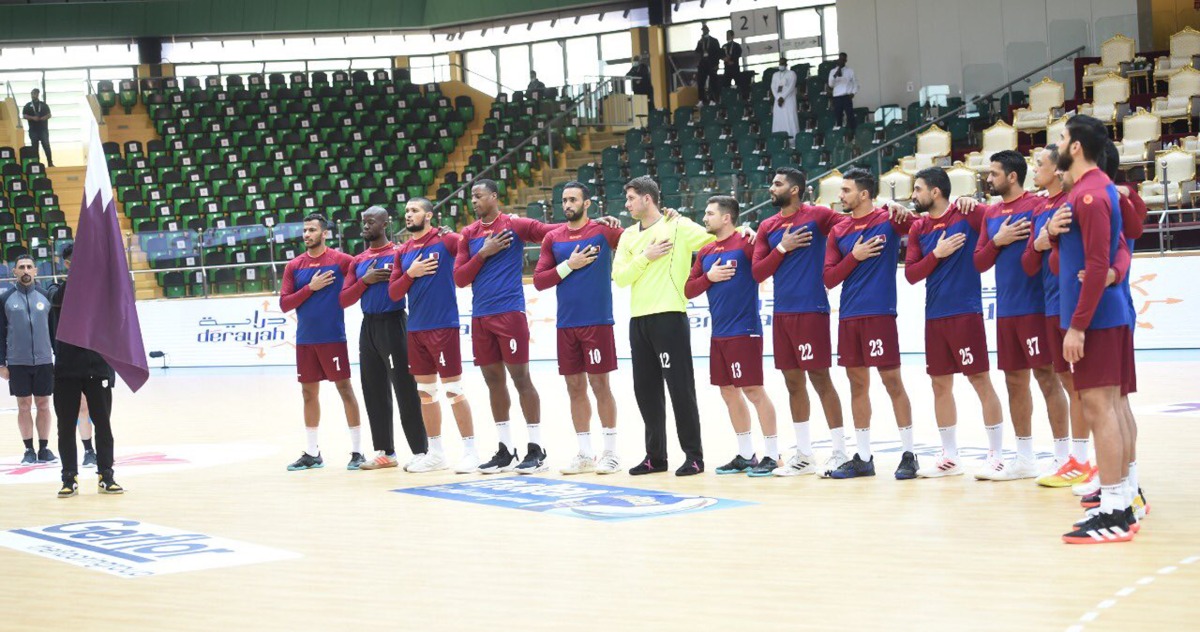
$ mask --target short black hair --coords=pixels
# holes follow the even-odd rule
[[[726,33],[728,37],[728,35],[733,35],[736,33],[732,30],[728,30]]]
[[[933,166],[924,169],[920,171],[915,175],[915,179],[923,180],[930,189],[938,189],[943,197],[949,199],[951,187],[951,182],[946,171],[940,167]]]
[[[591,190],[586,184],[572,179],[564,184],[562,190],[564,191],[571,188],[579,189],[581,191],[583,199],[589,199],[591,196]]]
[[[428,213],[434,213],[434,208],[432,203],[428,198],[418,196],[409,199],[405,205],[416,204],[421,207],[422,210]]]
[[[839,57],[843,57],[847,59],[848,61],[848,54],[845,52],[840,52],[839,55]]]
[[[784,166],[780,167],[775,170],[775,175],[783,175],[790,185],[798,187],[802,195],[806,186],[806,176],[804,172],[793,167]]]
[[[859,189],[868,191],[869,195],[873,200],[877,195],[877,181],[874,175],[869,171],[865,169],[856,167],[848,170],[843,176],[844,181],[853,181]]]
[[[472,190],[477,187],[483,187],[487,192],[498,194],[499,191],[497,183],[493,180],[486,178],[480,178],[471,181],[470,187]]]
[[[1120,155],[1118,149],[1113,141],[1106,139],[1104,147],[1098,165],[1103,172],[1115,183],[1119,175],[1120,160]]]
[[[1019,153],[1013,150],[1003,150],[993,154],[989,157],[990,162],[999,162],[1005,175],[1013,174],[1017,174],[1017,185],[1023,185],[1027,173],[1028,165],[1024,157]]]
[[[19,264],[22,260],[28,260],[36,266],[36,262],[33,257],[29,254],[22,254],[17,256],[14,262],[14,267]]]
[[[1099,163],[1104,149],[1104,141],[1108,139],[1107,129],[1101,121],[1093,117],[1085,115],[1074,115],[1066,121],[1066,128],[1069,142],[1079,142],[1085,159],[1091,162]]]
[[[73,244],[67,244],[62,250],[60,255],[63,260],[71,260],[73,253]]]
[[[731,219],[733,223],[737,222],[739,216],[740,206],[734,197],[725,195],[718,195],[708,197],[707,204],[716,204],[723,213],[731,215]]]
[[[650,195],[653,202],[657,205],[660,203],[661,193],[659,186],[655,180],[649,176],[640,176],[632,179],[625,184],[624,189],[627,191],[631,189],[638,195]]]
[[[329,227],[329,220],[322,213],[313,213],[306,216],[303,221],[305,223],[312,221],[317,221],[320,225],[322,230],[327,230]]]

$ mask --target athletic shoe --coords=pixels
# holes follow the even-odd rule
[[[692,460],[682,465],[675,471],[675,475],[679,477],[696,475],[704,472],[704,465],[702,461]]]
[[[295,461],[287,466],[287,471],[296,471],[322,468],[324,465],[321,455],[313,456],[305,452]]]
[[[420,459],[413,463],[407,466],[407,471],[411,473],[424,473],[448,469],[448,464],[443,453],[437,452],[429,452],[421,455]]]
[[[41,448],[37,455],[37,461],[40,463],[54,463],[58,461],[57,457],[54,454],[49,448]]]
[[[484,474],[492,474],[511,471],[518,465],[518,456],[515,449],[510,453],[502,441],[499,445],[497,453],[486,463],[479,466],[478,471]]]
[[[1101,544],[1131,541],[1134,537],[1123,511],[1106,513],[1098,513],[1087,520],[1075,530],[1062,535],[1063,542],[1070,544]]]
[[[20,465],[36,465],[38,461],[37,457],[37,453],[32,449],[26,449]]]
[[[59,498],[67,498],[75,496],[78,494],[78,477],[76,476],[69,480],[64,480],[62,484],[62,488],[58,491],[57,496]]]
[[[875,470],[873,462],[873,455],[869,461],[863,461],[856,452],[853,458],[829,473],[829,478],[836,479],[845,479],[875,475]]]
[[[95,468],[97,463],[97,459],[95,451],[91,450],[86,450],[83,459],[82,463],[82,467],[87,468]]]
[[[426,453],[420,453],[418,454],[413,454],[407,463],[405,464],[404,469],[406,471],[410,471],[408,468],[411,466],[416,464],[421,461],[424,457]]]
[[[1125,508],[1125,515],[1126,521],[1129,525],[1132,532],[1136,534],[1140,532],[1140,518],[1137,514],[1137,510],[1132,506]]]
[[[1091,463],[1080,463],[1072,456],[1052,473],[1045,474],[1037,479],[1037,485],[1052,488],[1059,488],[1068,487],[1085,481],[1091,474]]]
[[[1033,478],[1037,477],[1038,473],[1036,460],[1017,456],[1006,462],[996,459],[995,461],[989,460],[988,464],[985,469],[975,474],[976,479],[982,480],[1005,481]]]
[[[814,473],[816,469],[813,460],[813,455],[806,455],[797,451],[788,461],[785,465],[778,467],[772,472],[775,476],[788,477]]]
[[[717,475],[732,474],[738,474],[745,473],[758,464],[758,460],[755,454],[748,459],[738,454],[730,462],[715,469]]]
[[[916,479],[919,465],[916,455],[910,451],[905,451],[902,456],[902,460],[895,471],[894,476],[897,480],[907,480]]]
[[[472,450],[464,453],[454,470],[455,474],[467,474],[477,472],[479,468],[480,464],[479,456]]]
[[[545,462],[548,453],[536,443],[528,443],[526,458],[515,468],[516,473],[525,475],[543,472],[549,469]]]
[[[1080,503],[1082,507],[1086,509],[1095,508],[1100,506],[1100,501],[1101,495],[1099,490],[1095,493],[1081,498]]]
[[[1098,477],[1094,477],[1084,482],[1071,486],[1073,495],[1082,497],[1094,495],[1099,492],[1100,484]]]
[[[750,477],[767,477],[772,475],[775,470],[779,468],[776,460],[768,456],[761,459],[758,464],[751,468],[746,474]]]
[[[933,478],[962,475],[964,471],[959,460],[950,458],[943,455],[935,461],[934,466],[921,468],[917,472],[917,476],[924,478]]]
[[[360,464],[358,469],[368,471],[390,468],[394,468],[398,467],[398,461],[395,455],[389,455],[382,451],[377,451],[373,459]]]
[[[1136,535],[1140,530],[1140,525],[1131,506],[1123,511],[1126,521],[1129,525],[1129,530]],[[1086,510],[1084,518],[1073,523],[1073,527],[1077,528],[1081,527],[1101,512],[1098,507]]]
[[[668,467],[666,462],[656,463],[647,455],[643,461],[629,470],[628,472],[631,476],[635,476],[656,473],[662,473],[667,471]]]
[[[840,451],[834,451],[825,463],[821,470],[819,470],[821,478],[830,478],[832,473],[850,460],[844,452]]]
[[[560,472],[565,475],[572,475],[590,473],[596,472],[596,459],[582,454],[577,454],[567,467],[561,469]]]
[[[101,494],[123,494],[125,490],[113,479],[113,475],[111,472],[107,474],[98,474],[98,492]]]
[[[605,451],[601,456],[596,466],[595,473],[602,475],[617,473],[620,469],[620,461],[618,456],[615,452],[609,451]]]
[[[1139,521],[1150,513],[1150,507],[1140,486],[1138,489],[1138,494],[1134,497],[1132,505]]]

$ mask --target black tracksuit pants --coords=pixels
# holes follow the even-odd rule
[[[670,393],[679,440],[687,459],[703,463],[703,457],[693,361],[690,345],[690,332],[686,314],[679,312],[667,312],[631,318],[630,337],[635,397],[645,424],[646,454],[657,463],[665,463],[667,459],[666,430],[666,406],[663,381]]]
[[[364,401],[374,449],[389,454],[395,453],[392,408],[392,390],[398,402],[401,425],[412,454],[425,453],[429,447],[421,413],[420,400],[415,381],[408,371],[406,313],[402,310],[379,314],[364,314],[360,336],[360,375]]]
[[[81,395],[86,397],[90,416],[93,424],[98,473],[112,475],[114,459],[113,437],[111,428],[112,380],[104,378],[55,377],[53,400],[57,420],[58,448],[64,482],[78,475],[79,465],[76,437],[77,420],[80,410]]]

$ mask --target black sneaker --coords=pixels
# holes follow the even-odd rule
[[[1086,509],[1095,508],[1100,506],[1100,492],[1098,491],[1094,493],[1094,494],[1082,497],[1080,501],[1081,506]]]
[[[1075,530],[1062,535],[1063,542],[1070,544],[1100,544],[1126,542],[1133,539],[1133,533],[1128,522],[1124,511],[1106,513],[1098,513],[1088,519]]]
[[[772,476],[775,469],[779,467],[778,463],[772,457],[763,457],[758,463],[747,472],[749,477],[765,477]]]
[[[287,466],[287,471],[296,471],[322,468],[324,464],[321,455],[313,456],[305,452],[295,461]]]
[[[705,471],[704,465],[702,461],[694,460],[689,460],[675,471],[675,476],[690,476],[699,474]]]
[[[916,455],[911,452],[907,451],[902,454],[902,459],[896,470],[894,475],[897,480],[908,480],[916,478],[919,467],[918,461]]]
[[[37,461],[40,463],[55,463],[58,459],[49,448],[41,448],[37,455]]]
[[[640,464],[631,468],[628,472],[631,476],[635,476],[656,473],[662,473],[667,471],[668,467],[666,461],[656,462],[647,455]]]
[[[366,460],[362,454],[358,452],[352,452],[350,459],[345,469],[354,471],[359,470]]]
[[[62,488],[58,491],[57,496],[59,498],[67,498],[75,496],[78,494],[78,480],[77,476],[73,476],[69,479],[67,479],[62,482]]]
[[[829,473],[829,478],[836,479],[844,479],[868,476],[875,476],[875,471],[873,461],[873,457],[867,461],[863,461],[857,453],[853,457],[853,458]]]
[[[747,472],[759,463],[756,455],[752,455],[748,460],[739,454],[734,457],[730,462],[717,468],[715,471],[717,475],[732,474],[739,474]]]
[[[546,451],[537,444],[533,443],[528,443],[526,456],[514,470],[519,474],[525,474],[525,475],[543,472],[549,469],[545,462],[547,455]]]
[[[36,465],[38,461],[37,457],[37,453],[32,449],[26,449],[23,457],[21,461],[21,465]]]
[[[82,463],[82,467],[87,468],[95,468],[97,464],[97,459],[95,451],[91,450],[86,450],[83,459]]]
[[[515,449],[510,453],[502,441],[499,445],[497,453],[487,462],[480,466],[478,472],[485,474],[490,474],[513,471],[518,463],[518,456]]]
[[[125,490],[113,479],[113,475],[111,472],[98,475],[98,492],[101,494],[123,494]]]

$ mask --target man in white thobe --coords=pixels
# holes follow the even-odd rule
[[[796,98],[797,82],[797,77],[794,71],[787,67],[786,60],[781,59],[779,69],[774,74],[771,81],[772,94],[775,101],[773,111],[772,132],[786,132],[793,141],[799,130],[798,113]]]

